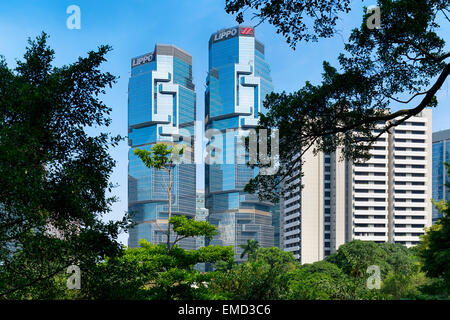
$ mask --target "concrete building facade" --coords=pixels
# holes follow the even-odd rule
[[[306,152],[302,159],[303,178],[300,174],[300,159],[294,159],[296,170],[288,182],[298,187],[284,199],[282,214],[282,234],[284,250],[293,252],[297,259],[303,263],[309,263],[321,260],[336,251],[343,243],[356,239],[371,241],[400,243],[409,247],[417,244],[426,227],[431,226],[432,208],[431,200],[432,194],[432,137],[431,132],[432,124],[431,109],[426,109],[389,132],[382,134],[372,146],[371,157],[367,162],[355,163],[341,159],[340,151],[330,154]]]

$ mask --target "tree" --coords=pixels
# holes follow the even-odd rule
[[[101,217],[110,211],[111,205],[116,199],[106,195],[115,186],[108,182],[115,163],[109,153],[109,148],[116,146],[122,138],[106,133],[88,135],[85,128],[97,126],[102,130],[112,122],[109,116],[111,109],[101,101],[101,95],[116,82],[116,77],[107,72],[100,71],[100,67],[111,47],[102,46],[67,66],[53,67],[54,52],[47,44],[48,35],[43,33],[34,40],[30,40],[23,59],[18,61],[16,69],[9,69],[4,59],[0,57],[0,185],[2,190],[0,197],[0,298],[54,298],[64,292],[67,266],[78,265],[83,273],[102,260],[105,255],[113,257],[121,251],[121,245],[116,241],[121,228],[127,228],[130,222],[127,216],[120,222],[103,222]]]
[[[325,261],[335,264],[347,275],[352,279],[350,288],[353,290],[352,296],[356,299],[373,299],[406,298],[412,296],[418,296],[420,292],[420,287],[428,282],[418,267],[415,249],[410,249],[400,244],[390,243],[377,243],[370,241],[353,240],[351,242],[341,245],[335,253],[327,257]],[[366,285],[368,277],[372,275],[367,269],[372,265],[380,267],[380,278],[381,290],[369,290]]]
[[[389,272],[400,273],[408,276],[418,271],[412,254],[406,247],[400,244],[388,243],[377,243],[370,241],[353,240],[340,246],[336,252],[325,259],[327,261],[336,264],[345,274],[361,279],[366,277],[367,268],[372,265],[376,265],[380,267],[381,275],[382,280]]]
[[[409,248],[403,245],[394,243],[379,243],[377,244],[385,253],[385,259],[387,271],[396,274],[401,274],[409,277],[419,272],[420,270],[417,258],[415,255],[413,247]]]
[[[289,1],[269,0],[226,0],[226,7],[225,9],[227,13],[236,14],[236,21],[240,24],[244,22],[244,13],[249,9],[254,9],[252,20],[255,18],[259,19],[258,25],[265,21],[269,22],[276,28],[276,32],[282,34],[285,38],[294,50],[298,41],[316,41],[320,38],[327,38],[333,36],[336,32],[336,23],[340,13],[348,13],[350,10],[350,0],[318,0],[313,2],[306,0]],[[308,25],[309,20],[312,25]]]
[[[197,263],[216,263],[220,261],[227,263],[233,263],[234,254],[233,247],[208,246],[193,250],[185,250],[176,245],[172,246],[170,253],[168,253],[165,244],[152,244],[145,240],[141,240],[139,248],[129,248],[123,251],[122,255],[107,259],[104,263],[97,265],[90,274],[82,291],[82,297],[94,299],[157,299],[169,300],[178,299],[212,299],[221,297],[209,292],[208,285],[212,280],[214,273],[203,274],[193,268]],[[171,223],[178,234],[184,237],[203,235],[207,237],[212,236],[211,230],[215,230],[215,226],[207,226],[207,222],[198,222],[181,217],[171,217]]]
[[[382,272],[386,274],[387,272],[385,260],[386,256],[385,252],[374,242],[370,241],[353,240],[340,246],[337,252],[327,257],[325,260],[335,264],[344,271],[343,272],[356,278],[363,278],[369,265],[377,265],[382,268]]]
[[[388,274],[382,283],[382,287],[381,289],[384,294],[393,299],[399,300],[400,299],[409,299],[419,297],[423,294],[420,292],[420,288],[425,285],[429,282],[424,273],[420,272],[410,275],[399,273],[389,272]]]
[[[174,145],[173,147],[169,147],[166,143],[158,143],[151,147],[150,151],[136,148],[134,152],[144,163],[149,169],[153,168],[157,170],[166,170],[168,174],[169,180],[167,187],[168,197],[168,216],[167,231],[165,233],[167,237],[167,251],[169,255],[171,250],[170,233],[171,224],[169,223],[171,219],[172,201],[172,184],[173,186],[172,175],[173,171],[181,156],[184,152],[184,145]],[[156,223],[159,228],[160,226]]]
[[[197,221],[181,216],[172,216],[172,187],[173,181],[172,174],[175,167],[180,161],[180,157],[184,152],[184,145],[175,145],[171,147],[165,143],[158,143],[151,147],[150,151],[135,148],[134,153],[141,159],[148,168],[167,171],[169,180],[167,185],[168,201],[168,224],[167,231],[163,231],[167,237],[166,245],[154,245],[141,240],[141,248],[129,249],[128,253],[139,256],[139,263],[147,264],[141,259],[149,259],[151,268],[143,271],[141,278],[146,287],[144,291],[149,299],[192,299],[202,297],[207,299],[207,292],[205,284],[211,279],[211,275],[202,275],[197,271],[193,270],[193,266],[199,263],[215,263],[219,262],[232,263],[234,254],[231,247],[222,247],[210,246],[188,251],[179,247],[177,243],[183,239],[198,236],[203,236],[209,241],[217,232],[217,227],[204,221]],[[171,243],[171,226],[176,237]]]
[[[243,245],[239,245],[239,247],[243,249],[243,251],[240,256],[241,259],[243,259],[247,253],[249,259],[250,259],[252,255],[256,252],[256,250],[260,247],[258,241],[256,241],[253,239],[249,240],[247,240],[247,244]]]
[[[260,248],[252,255],[252,259],[239,265],[234,267],[226,273],[220,272],[216,272],[209,286],[212,294],[229,299],[244,300],[264,300],[285,299],[288,288],[288,276],[289,272],[297,267],[298,263],[295,259],[292,253],[274,247],[272,248]]]
[[[422,264],[422,268],[430,278],[442,278],[446,294],[450,294],[450,202],[442,200],[438,202],[434,202],[435,206],[442,215],[434,225],[427,229],[425,235],[423,235],[421,241],[417,247],[417,252]],[[446,164],[449,176],[450,176],[450,164]],[[450,183],[445,185],[450,187]]]
[[[279,169],[276,175],[258,175],[247,184],[245,191],[258,194],[260,198],[275,201],[279,200],[280,193],[274,191],[281,187],[281,196],[292,190],[285,182],[298,167],[292,164],[293,159],[301,157],[307,150],[329,152],[340,150],[345,158],[357,161],[365,160],[369,157],[372,144],[380,136],[428,107],[436,107],[438,102],[436,95],[450,73],[450,52],[445,51],[444,35],[439,34],[441,24],[449,24],[449,0],[378,0],[382,23],[380,29],[369,29],[366,22],[371,13],[364,13],[360,27],[353,30],[345,46],[345,52],[338,56],[339,68],[331,66],[328,62],[323,62],[323,80],[318,86],[307,82],[303,88],[293,93],[273,93],[267,96],[264,105],[269,111],[266,115],[260,115],[259,129],[279,130]],[[294,48],[297,41],[332,36],[335,30],[335,22],[338,14],[349,10],[349,1],[271,1],[265,0],[243,1],[227,1],[227,12],[238,14],[238,21],[244,18],[243,13],[246,9],[254,9],[260,21],[267,21],[275,26],[284,36]],[[312,34],[304,24],[308,15],[313,17],[314,26]],[[391,107],[406,106],[392,113]],[[261,161],[254,166],[260,168],[265,166]],[[329,15],[330,19],[319,19],[323,15]]]
[[[312,264],[306,264],[299,267],[290,272],[289,276],[289,291],[287,295],[287,299],[304,300],[319,300],[350,299],[355,298],[353,294],[354,291],[352,282],[350,277],[344,273],[341,269],[334,264],[324,261],[320,261]]]

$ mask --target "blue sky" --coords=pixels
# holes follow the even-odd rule
[[[211,34],[219,29],[236,25],[234,17],[225,13],[225,0],[129,0],[125,1],[103,0],[88,1],[82,0],[24,0],[22,1],[0,1],[0,55],[4,55],[10,67],[14,67],[17,59],[21,59],[25,50],[27,37],[35,38],[43,30],[50,35],[49,43],[56,53],[54,64],[58,66],[70,63],[102,44],[110,44],[114,50],[107,55],[108,62],[103,65],[104,70],[120,77],[119,81],[102,99],[113,108],[112,125],[108,130],[114,134],[127,135],[127,90],[131,58],[152,51],[156,43],[174,44],[193,55],[193,75],[197,93],[198,120],[203,119],[205,79],[207,74],[208,54],[208,41]],[[352,29],[360,24],[363,5],[368,6],[375,4],[375,0],[354,1],[351,13],[340,19],[338,26],[340,34],[331,39],[321,40],[317,43],[299,44],[295,51],[288,46],[282,36],[275,33],[274,28],[268,24],[259,25],[255,31],[256,38],[266,45],[266,59],[270,66],[275,91],[293,91],[302,87],[307,80],[316,83],[320,81],[323,59],[336,65],[336,57],[343,50],[344,42]],[[113,192],[120,198],[105,219],[120,219],[127,209],[127,157],[128,147],[125,142],[112,151],[112,155],[118,162],[110,181],[120,184]],[[433,132],[450,128],[450,105],[449,82],[448,80],[438,94],[440,104],[433,114]],[[66,26],[66,21],[69,16],[65,11],[69,5],[78,5],[81,10],[81,30],[69,30]],[[128,235],[122,233],[118,239],[126,244]],[[203,174],[200,172],[197,185],[202,185]],[[254,20],[248,21],[249,25],[257,24]]]

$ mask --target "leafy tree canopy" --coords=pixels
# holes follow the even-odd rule
[[[450,294],[450,202],[442,200],[438,202],[435,202],[435,206],[442,215],[434,225],[430,227],[422,237],[422,241],[417,247],[417,252],[422,264],[422,268],[428,276],[435,278],[442,278],[444,282],[447,294]],[[450,177],[450,164],[447,163],[448,173]],[[446,185],[450,188],[450,183]]]
[[[121,246],[116,239],[121,229],[129,226],[129,220],[127,216],[120,222],[103,222],[101,217],[110,211],[111,205],[116,199],[107,195],[113,186],[109,181],[115,163],[108,151],[122,139],[104,132],[94,136],[87,134],[86,128],[91,127],[103,128],[109,126],[111,109],[101,101],[101,97],[116,81],[116,77],[107,72],[100,71],[100,67],[111,47],[102,46],[71,64],[59,67],[53,66],[54,52],[47,44],[48,35],[43,33],[34,40],[30,40],[23,59],[18,61],[16,69],[10,69],[4,59],[0,57],[0,185],[2,190],[0,196],[0,298],[27,298],[38,293],[37,297],[50,298],[54,295],[49,288],[58,275],[64,274],[68,266],[76,264],[84,271],[96,265],[105,255],[112,256],[120,253]]]
[[[81,296],[90,298],[101,299],[205,299],[218,298],[208,290],[208,286],[214,276],[214,273],[203,274],[194,269],[195,265],[202,263],[233,263],[234,252],[232,247],[212,246],[207,246],[194,250],[186,250],[174,244],[169,252],[165,244],[152,244],[142,238],[139,248],[130,248],[123,250],[122,255],[107,259],[104,263],[100,264],[89,273],[89,277],[86,281],[87,285],[82,289]],[[171,218],[171,223],[178,236],[184,237],[205,236],[212,236],[216,230],[215,226],[210,225],[206,222],[199,222],[187,219],[183,216],[175,216]]]
[[[287,42],[294,48],[299,41],[316,41],[320,38],[327,38],[333,36],[336,31],[336,23],[341,13],[347,13],[351,10],[350,5],[350,0],[324,0],[310,1],[306,0],[290,1],[268,0],[226,0],[226,7],[225,9],[227,13],[236,14],[236,20],[239,24],[244,23],[245,19],[244,14],[248,9],[254,9],[252,20],[255,18],[259,19],[258,25],[265,21],[271,24],[276,28],[276,32],[281,34],[285,37]]]
[[[259,300],[282,299],[286,297],[289,271],[293,270],[299,265],[292,253],[286,252],[278,248],[275,247],[271,248],[258,248],[250,260],[232,268],[226,272],[216,271],[210,286],[211,292],[218,296],[228,299],[236,299],[240,300],[244,299]]]
[[[242,252],[240,256],[241,260],[242,259],[246,256],[244,255],[248,255],[248,259],[251,259],[252,256],[260,246],[259,245],[258,241],[256,241],[253,239],[250,240],[247,240],[247,242],[248,243],[239,245],[240,248],[244,250]]]
[[[390,271],[409,275],[416,271],[413,258],[411,252],[404,246],[400,244],[384,243],[379,244],[371,241],[354,240],[340,246],[338,250],[333,254],[327,257],[325,261],[336,264],[343,272],[356,278],[361,278],[366,277],[367,268],[372,265],[376,265],[380,267],[382,277],[385,277]]]

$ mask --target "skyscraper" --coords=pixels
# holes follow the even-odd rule
[[[148,150],[156,143],[163,142],[170,144],[180,143],[186,145],[185,157],[190,163],[177,165],[173,173],[172,208],[172,214],[194,217],[196,213],[196,186],[195,167],[193,163],[194,151],[194,124],[196,109],[196,100],[195,89],[192,79],[192,57],[184,51],[172,45],[157,44],[153,52],[131,59],[131,75],[129,82],[128,121],[130,150],[129,151],[128,184],[128,210],[134,214],[134,221],[138,224],[130,231],[128,245],[132,247],[137,247],[140,239],[145,239],[153,243],[166,242],[166,237],[161,230],[167,230],[168,208],[168,197],[167,193],[168,175],[166,171],[147,168],[138,157],[134,155],[133,150],[139,148]],[[184,248],[191,249],[196,247],[196,239],[186,239],[179,243]]]
[[[340,152],[329,154],[320,153],[315,155],[308,151],[303,157],[303,168],[304,176],[300,177],[300,167],[298,159],[294,159],[293,164],[298,168],[289,183],[299,186],[284,199],[282,217],[283,250],[291,251],[303,264],[321,260],[338,249],[341,244],[356,239],[372,241],[401,243],[409,247],[417,244],[426,227],[431,226],[431,169],[432,165],[431,156],[431,109],[426,109],[416,116],[397,126],[389,133],[383,133],[373,145],[370,159],[363,163],[355,163],[348,161],[340,161]],[[304,188],[300,189],[302,183]]]
[[[444,165],[444,162],[450,162],[450,129],[432,133],[432,137],[433,141],[432,149],[433,167],[432,171],[433,187],[433,199],[437,201],[444,200],[450,201],[450,188],[444,185],[450,183],[450,179],[447,174],[447,169]],[[438,211],[433,206],[433,224],[437,221],[440,216]]]
[[[207,221],[208,219],[208,213],[209,215],[208,209],[205,208],[205,194],[204,190],[197,190],[196,193],[196,213],[195,220],[198,221]],[[205,246],[206,245],[206,241],[205,237],[201,236],[197,236],[196,239],[196,247],[197,249]],[[201,263],[196,265],[196,269],[199,271],[204,272],[206,269],[206,265],[210,265],[205,263]]]
[[[237,26],[232,28],[220,30],[212,35],[209,41],[209,72],[207,78],[207,87],[205,95],[205,122],[206,136],[211,139],[206,151],[217,159],[205,165],[206,206],[209,210],[209,221],[218,226],[220,234],[212,239],[211,244],[222,245],[230,245],[235,248],[237,261],[241,250],[238,246],[251,239],[257,240],[262,247],[270,247],[274,245],[274,229],[272,223],[273,204],[258,201],[257,196],[242,192],[249,179],[256,175],[257,171],[246,166],[248,155],[242,152],[243,147],[239,145],[241,138],[239,132],[248,129],[255,128],[258,122],[258,114],[266,112],[262,103],[266,95],[273,90],[269,67],[265,59],[265,46],[255,39],[255,30],[250,27]]]
[[[208,219],[208,213],[209,215],[208,209],[205,208],[205,195],[204,190],[197,190],[196,193],[196,213],[195,220],[198,221],[207,221]],[[197,243],[196,247],[199,248],[205,246],[205,237],[197,237]]]
[[[404,244],[409,247],[418,243],[420,235],[424,233],[424,227],[431,226],[431,215],[432,209],[431,198],[432,176],[431,169],[432,165],[431,140],[432,122],[431,109],[426,109],[418,115],[395,127],[391,134],[383,134],[381,139],[375,144],[372,159],[365,163],[353,165],[353,202],[354,208],[353,215],[353,238],[364,240],[385,241]]]

